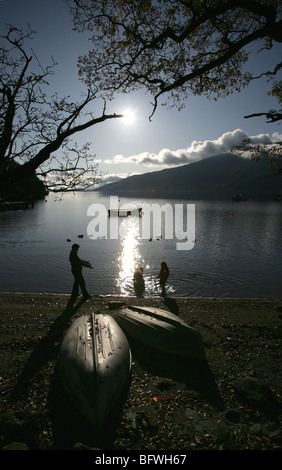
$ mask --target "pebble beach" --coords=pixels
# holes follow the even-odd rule
[[[95,296],[85,302],[80,296],[74,305],[69,304],[70,296],[57,294],[0,293],[0,364],[0,449],[5,450],[81,450],[102,451],[179,451],[186,453],[194,451],[221,450],[243,451],[247,450],[266,451],[281,449],[282,438],[281,413],[282,381],[281,359],[282,299],[182,298],[171,298],[163,296],[150,298]],[[174,313],[200,332],[204,343],[206,360],[185,359],[148,348],[129,339],[132,355],[132,379],[128,390],[120,406],[109,419],[104,428],[97,434],[68,400],[56,371],[56,364],[61,342],[70,325],[79,315],[102,312],[111,314],[123,304],[159,307]]]

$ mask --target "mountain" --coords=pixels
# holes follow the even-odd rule
[[[262,159],[256,162],[230,153],[213,156],[197,162],[178,167],[132,176],[117,182],[106,184],[97,190],[104,194],[133,197],[179,198],[200,199],[206,200],[213,199],[232,199],[233,194],[243,194],[249,198],[265,200],[272,200],[275,193],[282,193],[282,179],[280,175],[275,176],[269,167],[269,159]]]

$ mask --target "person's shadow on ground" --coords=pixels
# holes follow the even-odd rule
[[[76,305],[70,300],[62,314],[58,317],[50,327],[45,337],[43,337],[33,350],[29,357],[14,389],[12,394],[13,398],[19,397],[20,395],[25,394],[29,387],[30,382],[32,378],[41,367],[48,362],[51,361],[57,357],[61,343],[63,337],[70,324],[71,319],[78,311],[85,301],[83,298]]]
[[[174,298],[166,297],[164,297],[163,300],[164,303],[171,313],[175,314],[175,315],[179,316],[179,308],[177,302]]]

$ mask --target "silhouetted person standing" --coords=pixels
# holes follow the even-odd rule
[[[93,267],[90,262],[82,260],[78,257],[78,251],[80,247],[77,243],[72,245],[72,249],[70,253],[69,258],[71,265],[72,273],[74,277],[74,281],[72,293],[71,298],[74,300],[78,295],[78,290],[80,285],[84,300],[91,298],[86,289],[85,282],[82,273],[82,266],[87,267],[93,270]]]
[[[159,281],[162,289],[163,294],[165,290],[165,285],[167,280],[169,276],[169,269],[166,263],[167,262],[162,262],[161,265],[161,269],[158,275]]]
[[[135,270],[134,275],[134,288],[139,291],[144,290],[145,286],[143,275],[143,268],[144,267],[140,266]]]

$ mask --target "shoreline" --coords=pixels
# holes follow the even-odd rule
[[[0,296],[0,324],[1,369],[0,388],[0,422],[4,414],[22,410],[35,413],[41,423],[34,435],[20,438],[15,429],[13,435],[1,434],[0,449],[14,441],[23,442],[31,449],[48,450],[77,448],[79,441],[82,448],[125,450],[236,450],[281,450],[282,435],[281,414],[260,408],[252,403],[241,402],[236,391],[237,382],[250,377],[268,388],[281,404],[282,390],[281,354],[282,336],[282,298],[252,298],[128,297],[108,295],[98,295],[85,302],[79,297],[74,307],[68,307],[69,294],[2,292]],[[184,362],[130,342],[133,357],[131,385],[117,418],[104,435],[96,436],[68,401],[57,380],[56,373],[56,361],[62,339],[74,319],[86,313],[104,311],[111,314],[113,308],[122,304],[153,306],[172,311],[201,333],[204,343],[206,355],[206,364],[200,364],[188,359]]]
[[[199,296],[195,297],[185,296],[166,295],[158,294],[160,295],[149,296],[106,294],[91,294],[91,299],[99,299],[99,298],[107,300],[110,299],[114,299],[126,302],[133,300],[138,302],[143,301],[146,303],[149,301],[153,301],[155,300],[162,301],[167,298],[182,301],[210,301],[214,300],[221,301],[227,301],[238,302],[242,301],[247,302],[253,302],[251,301],[261,302],[268,301],[276,303],[277,302],[282,304],[282,297],[275,296],[275,297],[270,296],[266,297],[232,297],[224,296],[220,297],[216,296],[205,296],[201,297]],[[4,296],[41,296],[60,297],[63,299],[70,297],[72,295],[69,293],[43,292],[10,291],[0,291],[0,299],[2,295]],[[81,297],[81,294],[78,295]]]

